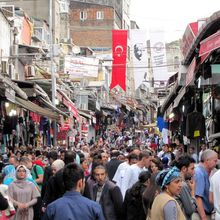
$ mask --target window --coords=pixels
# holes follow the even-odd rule
[[[86,20],[87,18],[87,12],[85,11],[81,11],[80,14],[80,20]]]
[[[104,18],[104,12],[102,11],[97,11],[97,19],[99,20],[103,20]]]

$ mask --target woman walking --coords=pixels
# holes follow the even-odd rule
[[[40,194],[36,186],[31,182],[26,180],[27,174],[27,168],[23,165],[21,165],[17,167],[16,172],[16,179],[14,182],[9,185],[8,192],[10,198],[14,205],[16,209],[16,214],[10,219],[17,220],[33,220],[34,214],[33,210],[33,206],[37,201],[37,197],[40,197]]]
[[[162,191],[154,200],[151,211],[151,219],[154,220],[185,220],[185,217],[180,207],[177,202],[174,198],[176,195],[180,194],[182,182],[179,170],[175,167],[168,169],[162,171],[157,174],[156,178],[156,182],[160,187]]]

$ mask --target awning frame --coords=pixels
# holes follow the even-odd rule
[[[22,99],[18,97],[15,97],[15,103],[20,106],[32,112],[34,112],[40,115],[45,116],[52,119],[58,120],[59,118],[59,114],[57,114],[57,113],[45,108],[43,108],[32,102],[31,101]]]

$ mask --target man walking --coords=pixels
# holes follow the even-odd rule
[[[48,206],[43,220],[70,220],[68,219],[75,220],[105,220],[100,206],[99,204],[86,198],[81,195],[84,189],[85,183],[83,170],[75,163],[70,163],[64,168],[63,175],[63,180],[66,192],[62,198],[58,199],[49,205]]]
[[[191,157],[189,155],[185,155],[180,157],[179,158],[175,165],[180,170],[180,174],[183,181],[182,184],[181,193],[175,198],[180,205],[184,214],[186,218],[186,220],[191,220],[192,218],[193,213],[195,212],[197,207],[195,197],[195,183],[194,176],[195,160]]]
[[[122,207],[123,201],[121,192],[118,186],[116,185],[112,182],[108,180],[106,168],[102,165],[99,165],[95,168],[94,173],[97,182],[98,183],[93,186],[93,192],[94,196],[93,200],[94,200],[100,204],[101,206],[106,220],[122,220]]]
[[[209,176],[211,172],[216,165],[218,160],[218,156],[216,152],[212,150],[208,149],[203,152],[201,156],[201,160],[200,164],[196,167],[195,172],[196,189],[195,194],[197,205],[197,212],[195,216],[194,217],[195,220],[211,220],[211,215],[213,208],[212,204],[210,204],[209,199],[209,189],[210,187]]]

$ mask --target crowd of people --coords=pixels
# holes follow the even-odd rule
[[[220,195],[220,171],[216,168],[218,164],[218,155],[214,150],[208,149],[205,144],[201,144],[201,150],[198,156],[191,145],[186,151],[183,145],[163,144],[160,149],[159,143],[154,137],[146,143],[141,143],[138,139],[133,139],[133,144],[129,144],[129,139],[123,138],[117,139],[114,144],[100,138],[96,142],[93,138],[89,143],[83,141],[71,149],[57,148],[45,148],[35,149],[31,146],[9,149],[7,155],[1,155],[0,160],[0,210],[0,219],[25,220],[58,220],[62,219],[81,220],[209,220],[213,219],[220,220],[220,205],[219,201]]]

